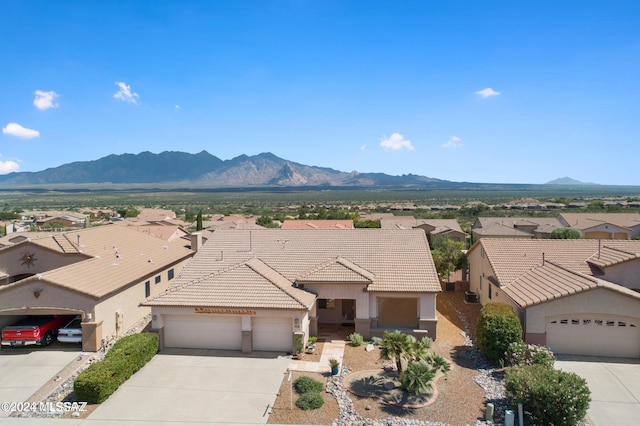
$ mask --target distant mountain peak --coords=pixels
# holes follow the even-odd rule
[[[546,185],[597,185],[594,183],[588,183],[577,180],[570,177],[561,177],[563,178],[558,178],[553,180],[546,183]]]

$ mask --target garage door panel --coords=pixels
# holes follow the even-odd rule
[[[293,348],[293,339],[292,322],[291,318],[283,317],[253,317],[253,350],[262,351],[277,351],[290,352]]]
[[[241,318],[234,316],[167,316],[165,319],[165,347],[190,348],[240,350],[242,345],[242,337]]]
[[[640,357],[640,321],[634,318],[624,317],[613,317],[576,315],[551,318],[547,320],[547,344],[555,353],[562,354],[622,357],[636,358]]]

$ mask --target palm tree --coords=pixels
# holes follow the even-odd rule
[[[396,329],[395,331],[385,331],[380,346],[380,358],[387,360],[394,360],[397,368],[398,373],[402,373],[402,355],[405,354],[410,344],[409,336]]]

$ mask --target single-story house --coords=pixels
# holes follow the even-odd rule
[[[474,241],[478,241],[482,238],[549,238],[553,229],[564,227],[557,218],[535,217],[478,217],[472,226],[472,232]]]
[[[640,261],[640,241],[595,240],[481,239],[468,252],[470,275],[470,291],[477,293],[480,303],[503,302],[511,305],[523,324],[525,342],[549,346],[556,353],[567,354],[640,358]]]
[[[457,220],[453,219],[417,219],[412,216],[385,216],[380,218],[381,229],[407,229],[418,228],[424,230],[430,243],[434,236],[440,236],[447,237],[457,242],[464,242],[468,237],[467,233],[463,232]]]
[[[163,292],[195,253],[186,247],[184,240],[169,242],[122,227],[113,225],[105,225],[97,227],[61,233],[29,233],[23,238],[18,234],[11,234],[6,246],[0,249],[0,328],[28,315],[78,315],[82,317],[83,351],[97,351],[107,341],[117,337],[150,313],[150,308],[139,305],[145,298]]]
[[[266,229],[262,230],[218,230],[203,246],[195,233],[192,247],[198,249],[195,256],[167,291],[148,299],[143,305],[152,307],[153,329],[159,330],[162,347],[228,349],[249,352],[256,350],[293,351],[294,334],[306,339],[318,334],[318,328],[325,324],[351,325],[366,338],[382,335],[385,330],[402,329],[419,336],[436,337],[436,296],[441,289],[424,231],[420,230],[386,230],[374,229],[330,230],[296,230]]]
[[[557,216],[563,226],[572,227],[579,230],[585,238],[600,239],[618,239],[627,240],[640,236],[640,213],[562,213]]]

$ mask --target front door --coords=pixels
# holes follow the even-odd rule
[[[355,317],[355,300],[351,299],[343,299],[342,302],[342,315],[343,321],[349,322],[353,322]]]

